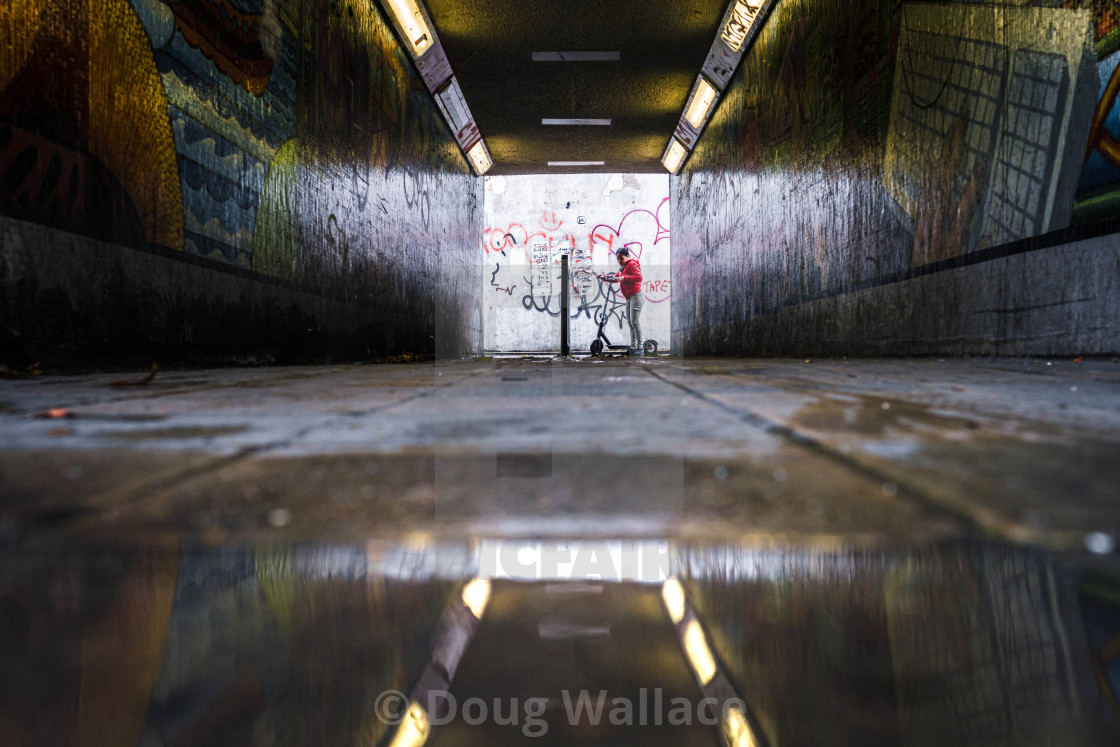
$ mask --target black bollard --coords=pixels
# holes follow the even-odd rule
[[[566,357],[570,355],[569,332],[569,256],[565,253],[561,258],[561,296],[560,300],[561,312],[560,316],[561,320],[561,328],[560,332],[561,342],[561,355]]]

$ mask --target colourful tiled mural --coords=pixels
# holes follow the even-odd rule
[[[0,9],[0,214],[119,245],[202,257],[217,267],[239,267],[319,293],[386,306],[430,320],[432,303],[420,309],[414,299],[432,296],[436,262],[428,250],[438,247],[454,268],[478,241],[482,184],[472,176],[419,77],[375,3],[320,0],[15,0]]]

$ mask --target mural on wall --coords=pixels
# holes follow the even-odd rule
[[[355,301],[385,304],[399,314],[432,321],[432,293],[446,297],[448,307],[470,314],[479,303],[476,270],[461,278],[481,220],[481,184],[470,173],[429,94],[375,3],[323,0],[15,0],[0,9],[0,213],[127,246],[157,246],[203,257]],[[433,248],[442,249],[449,260],[438,267]]]
[[[487,350],[558,350],[559,336],[561,255],[568,253],[572,283],[569,294],[571,347],[585,350],[596,335],[600,314],[608,315],[604,331],[613,344],[629,344],[629,329],[624,300],[618,285],[599,280],[594,275],[618,271],[616,251],[624,245],[641,264],[647,303],[642,313],[643,338],[656,340],[661,351],[669,349],[668,321],[671,291],[669,274],[670,224],[667,176],[655,175],[593,175],[573,176],[532,176],[492,178],[487,181],[486,227],[482,235]]]
[[[127,0],[12,0],[0,12],[0,213],[135,247],[151,242],[177,249],[183,246],[183,218],[175,149],[168,117],[168,101],[144,26]]]
[[[674,187],[676,194],[678,323],[704,332],[720,319],[732,319],[903,277],[912,270],[1114,214],[1113,202],[1120,194],[1120,171],[1112,161],[1120,116],[1116,109],[1117,1],[993,4],[960,2],[928,4],[881,0],[779,0],[732,80],[717,111]],[[743,288],[714,287],[726,277]]]
[[[1120,90],[1120,4],[1115,0],[1078,0],[1067,5],[1089,8],[1093,15],[1093,33],[1099,73],[1099,91],[1089,134],[1084,167],[1078,187],[1076,204],[1074,210],[1074,220],[1086,222],[1115,216],[1120,209],[1120,107],[1116,98]]]

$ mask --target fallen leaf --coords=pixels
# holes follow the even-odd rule
[[[1075,358],[1074,357],[1073,361],[1078,363],[1083,362],[1084,359],[1083,356],[1079,356]]]
[[[46,417],[53,419],[59,419],[73,417],[73,413],[66,408],[51,408],[46,411]]]
[[[142,379],[137,381],[117,380],[108,383],[105,385],[114,387],[125,386],[142,386],[147,384],[154,379],[159,368],[157,363],[153,363],[149,373]]]
[[[42,374],[39,362],[29,364],[23,371],[13,370],[4,364],[0,364],[0,376],[9,377],[38,376]]]

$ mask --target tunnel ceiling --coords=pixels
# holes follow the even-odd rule
[[[727,0],[425,0],[452,67],[495,163],[489,174],[621,172],[666,173],[659,160],[678,121],[692,85],[715,38]],[[534,62],[532,52],[619,51],[618,62]],[[611,125],[558,126],[541,124],[543,118],[611,119]],[[548,161],[601,161],[602,167],[548,167]]]

